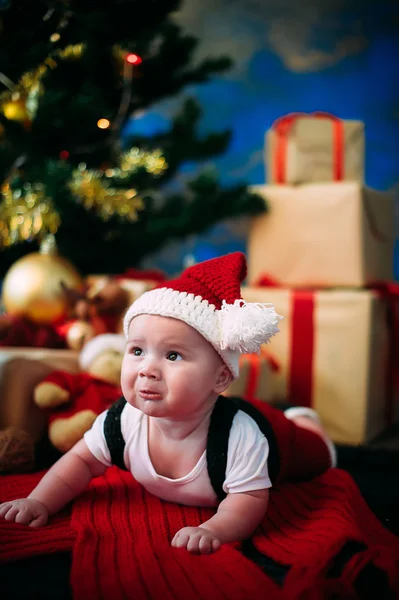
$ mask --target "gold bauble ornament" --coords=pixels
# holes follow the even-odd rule
[[[2,300],[7,314],[11,316],[25,317],[38,324],[52,324],[65,318],[68,307],[67,297],[62,285],[78,290],[83,288],[83,280],[73,265],[68,261],[57,254],[54,237],[49,235],[43,242],[39,252],[30,253],[14,263],[7,273],[4,279],[2,293]]]
[[[12,100],[6,101],[1,105],[1,109],[5,117],[9,120],[16,121],[21,123],[25,126],[29,125],[31,120],[30,118],[25,99],[20,97]]]

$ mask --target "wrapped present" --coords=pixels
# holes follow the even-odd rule
[[[0,353],[0,431],[10,427],[20,430],[26,431],[34,442],[38,441],[45,430],[47,419],[46,413],[33,402],[33,388],[52,371],[58,369],[74,373],[79,371],[78,353],[70,350],[63,350],[31,348],[13,348],[1,348]]]
[[[271,302],[284,318],[280,325],[280,333],[274,337],[268,347],[280,364],[280,371],[272,375],[271,386],[272,400],[289,402],[296,405],[311,406],[317,410],[331,438],[338,443],[356,445],[369,441],[398,419],[399,415],[392,390],[393,356],[391,341],[391,332],[397,332],[397,327],[389,326],[387,316],[392,316],[388,294],[377,290],[342,290],[302,291],[271,287],[244,287],[242,293],[244,300],[252,302]]]
[[[364,125],[361,121],[343,120],[327,113],[314,113],[310,115],[299,113],[293,113],[278,119],[266,133],[266,179],[268,183],[285,184],[296,184],[316,182],[343,181],[364,181],[364,161],[365,157],[364,140]]]
[[[252,219],[248,242],[248,281],[254,286],[261,276],[266,273],[277,281],[292,287],[333,287],[337,286],[364,287],[379,281],[390,281],[393,275],[394,221],[394,199],[391,193],[372,190],[354,182],[311,184],[296,187],[292,186],[260,185],[251,187],[254,192],[263,196],[269,205],[269,211]]]
[[[268,402],[272,402],[272,374],[278,371],[279,367],[278,363],[271,353],[263,348],[260,354],[245,354],[240,357],[240,373],[238,378],[231,383],[229,387],[224,393],[224,395],[241,397],[249,401],[256,399]]]

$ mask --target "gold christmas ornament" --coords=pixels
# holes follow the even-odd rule
[[[1,110],[5,117],[9,120],[16,121],[21,123],[25,125],[29,125],[31,121],[27,107],[26,102],[27,99],[20,96],[16,96],[18,97],[11,98],[1,103]]]
[[[2,300],[7,314],[11,316],[23,316],[37,323],[50,324],[61,320],[65,317],[68,306],[67,298],[62,286],[63,284],[70,288],[83,289],[83,280],[71,263],[57,254],[54,237],[49,235],[43,242],[39,252],[30,253],[14,263],[7,273],[4,279],[2,293]]]

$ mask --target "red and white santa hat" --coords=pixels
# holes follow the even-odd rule
[[[175,318],[185,322],[202,334],[205,339],[209,341],[229,368],[234,378],[240,373],[238,365],[240,354],[259,352],[262,344],[266,343],[279,331],[278,322],[282,317],[277,314],[272,304],[254,303],[246,303],[241,296],[240,285],[246,276],[247,268],[244,254],[237,252],[200,263],[187,268],[179,278],[165,282],[159,287],[144,293],[127,310],[124,320],[124,332],[127,337],[130,323],[134,317],[143,314],[149,314]]]
[[[87,342],[84,346],[79,355],[79,363],[82,370],[86,370],[95,358],[104,352],[110,350],[123,354],[125,350],[126,342],[126,338],[122,333],[120,334],[105,333],[96,336]]]

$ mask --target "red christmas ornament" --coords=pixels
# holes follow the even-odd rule
[[[59,155],[61,160],[67,160],[69,156],[69,151],[65,150],[62,150]]]

